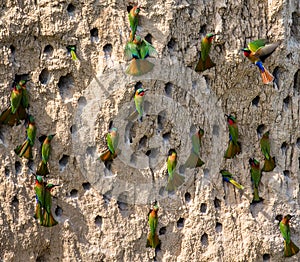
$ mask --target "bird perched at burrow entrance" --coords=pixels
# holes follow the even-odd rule
[[[154,65],[154,64],[146,60],[147,57],[151,56],[156,57],[157,53],[154,47],[148,42],[140,37],[140,36],[136,35],[133,41],[128,41],[125,47],[125,59],[127,60],[131,60],[131,61],[125,72],[128,74],[135,76],[140,76],[149,72],[153,69]]]
[[[243,190],[244,188],[245,187],[241,185],[234,180],[233,180],[232,176],[233,176],[229,171],[225,170],[221,170],[220,172],[222,176],[223,180],[223,181],[228,182],[232,184],[239,189]]]
[[[140,121],[141,123],[143,119],[144,109],[144,103],[146,91],[149,89],[139,88],[135,91],[134,98],[135,108],[136,110],[132,113],[131,113],[127,119],[132,121],[133,120],[138,116],[139,123]]]
[[[260,165],[259,161],[253,158],[250,158],[249,161],[250,167],[251,179],[253,184],[254,194],[253,198],[252,203],[257,203],[262,201],[263,199],[259,197],[259,193],[258,189],[261,178],[261,174]]]
[[[290,237],[290,228],[289,223],[290,219],[294,216],[289,215],[284,216],[279,225],[280,229],[280,231],[284,239],[284,256],[286,257],[290,257],[298,253],[299,252],[299,248],[294,244]]]
[[[192,136],[191,138],[192,142],[192,149],[191,153],[189,157],[184,165],[185,167],[190,168],[200,167],[205,164],[204,163],[201,159],[200,156],[201,140],[204,134],[204,130],[201,128],[198,129]]]
[[[152,210],[151,208],[148,214],[148,222],[150,229],[150,231],[147,238],[147,242],[146,247],[150,247],[155,248],[160,244],[160,241],[157,233],[158,217],[158,212],[159,208],[156,201],[155,202],[153,205]]]
[[[224,158],[229,159],[234,157],[241,152],[241,146],[239,141],[238,143],[238,128],[236,118],[232,115],[224,115],[227,117],[227,121],[229,130],[229,142],[228,147],[225,153]]]
[[[276,165],[275,162],[275,157],[272,158],[270,154],[270,144],[269,135],[269,131],[265,132],[267,133],[264,133],[260,141],[260,147],[265,159],[263,169],[262,167],[262,171],[268,172],[273,171]]]
[[[49,170],[47,164],[48,166],[48,161],[51,150],[51,141],[55,135],[55,134],[51,135],[48,135],[43,142],[42,147],[42,159],[38,167],[36,174],[42,176],[46,176],[48,173],[49,175]]]
[[[107,133],[106,140],[108,149],[101,153],[100,158],[104,163],[111,161],[115,158],[116,158],[119,152],[118,152],[119,150],[117,149],[119,141],[119,138],[118,129],[114,127]]]
[[[271,55],[279,45],[280,43],[281,42],[272,43],[268,44],[267,40],[263,39],[260,39],[253,41],[248,44],[248,48],[244,48],[240,50],[243,51],[245,56],[254,64],[259,68],[261,75],[263,83],[266,84],[270,83],[274,80],[274,76],[263,66],[265,59]]]
[[[36,136],[36,128],[35,121],[33,116],[29,115],[28,118],[28,126],[26,130],[26,139],[23,143],[23,144],[16,147],[14,151],[20,157],[24,157],[27,159],[31,160],[33,159],[32,152],[32,148],[34,144]]]
[[[70,54],[71,54],[72,60],[75,60],[73,61],[77,60],[76,50],[76,46],[70,45],[66,47],[68,48],[67,49]]]
[[[200,58],[195,68],[195,71],[198,72],[202,72],[215,66],[216,65],[211,59],[209,55],[212,44],[213,38],[218,34],[209,33],[202,39],[201,43],[201,47]]]
[[[172,192],[176,190],[184,181],[184,177],[181,175],[175,172],[176,167],[177,163],[177,152],[176,154],[175,150],[171,150],[170,149],[169,154],[167,161],[168,183],[167,181],[167,184],[166,189],[168,192]]]
[[[138,6],[134,6],[130,11],[128,15],[129,22],[131,30],[130,39],[129,41],[133,41],[135,37],[137,29],[139,17],[139,13],[141,8]]]
[[[11,94],[10,101],[10,107],[3,111],[1,115],[0,116],[0,124],[6,124],[12,126],[16,124],[20,124],[20,121],[26,119],[27,115],[26,110],[29,106],[29,102],[28,93],[26,88],[26,84],[27,80],[21,80],[16,84],[14,84]]]

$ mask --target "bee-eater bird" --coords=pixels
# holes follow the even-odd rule
[[[299,248],[294,244],[290,237],[290,228],[289,223],[290,219],[294,216],[289,215],[284,216],[279,225],[280,229],[280,231],[284,239],[284,256],[286,257],[290,257],[298,253],[299,252]]]
[[[233,158],[235,155],[240,153],[241,151],[240,143],[238,141],[238,129],[237,122],[235,117],[231,115],[224,115],[227,117],[227,121],[229,130],[229,144],[224,156],[226,159]]]
[[[223,180],[223,181],[228,182],[232,184],[239,189],[243,190],[244,188],[245,187],[241,185],[234,180],[232,178],[233,175],[228,171],[226,170],[221,170],[220,172],[222,176]]]
[[[26,130],[27,137],[23,144],[16,147],[14,151],[20,157],[24,157],[31,160],[33,159],[32,154],[32,147],[33,147],[36,135],[36,127],[35,122],[33,116],[29,115],[28,120],[29,121],[28,126]]]
[[[265,59],[271,55],[279,45],[281,43],[279,42],[268,44],[266,40],[264,39],[259,39],[254,41],[253,41],[248,44],[248,48],[242,48],[244,49],[240,50],[244,52],[244,56],[246,57],[254,64],[259,68],[261,75],[263,83],[266,84],[270,83],[274,80],[274,76],[263,66]]]
[[[40,163],[36,173],[41,176],[45,176],[50,173],[47,165],[49,157],[51,150],[51,141],[55,135],[55,134],[51,135],[48,135],[43,142],[42,147],[42,159]]]
[[[34,187],[36,195],[36,206],[35,213],[34,217],[39,220],[39,221],[41,225],[43,224],[43,220],[44,202],[44,196],[45,190],[44,185],[43,178],[40,176],[35,175],[36,179],[35,183],[35,187]]]
[[[154,47],[149,43],[145,40],[142,40],[140,36],[135,36],[134,40],[127,43],[125,47],[125,58],[132,61],[130,63],[126,70],[126,73],[135,76],[139,76],[145,74],[149,72],[153,69],[154,65],[154,64],[146,60],[145,59],[149,56],[154,56],[158,55]]]
[[[199,130],[194,133],[191,138],[192,142],[192,151],[184,166],[188,168],[191,168],[200,167],[205,164],[204,163],[201,159],[200,156],[201,140],[204,134],[204,130],[200,128],[199,129]]]
[[[48,184],[45,185],[44,198],[44,210],[43,223],[42,225],[46,227],[51,227],[57,224],[59,223],[54,219],[51,209],[52,205],[52,201],[51,190],[58,185]]]
[[[73,61],[77,60],[76,50],[76,46],[67,46],[68,53],[69,52],[70,52],[72,59],[73,60],[75,60]]]
[[[170,152],[167,161],[168,183],[167,181],[167,184],[166,189],[168,192],[172,192],[176,190],[184,181],[184,177],[181,175],[176,173],[175,171],[177,163],[177,155],[175,151],[176,150],[170,150]]]
[[[147,242],[146,247],[150,247],[155,248],[160,244],[160,240],[159,240],[157,232],[158,218],[158,212],[159,208],[156,202],[155,202],[152,209],[151,208],[148,214],[148,222],[150,229],[150,231],[147,238]]]
[[[260,144],[261,150],[265,158],[264,167],[263,165],[262,171],[269,172],[273,170],[274,170],[275,166],[276,166],[275,161],[275,157],[272,158],[270,154],[270,144],[269,135],[269,131],[265,132],[267,133],[264,133],[260,141]]]
[[[144,101],[145,97],[144,96],[147,89],[140,88],[136,90],[135,94],[134,99],[136,110],[138,112],[139,116],[139,121],[142,122],[142,119],[144,111]]]
[[[218,34],[209,33],[202,39],[201,43],[201,47],[200,58],[195,68],[195,71],[198,72],[202,72],[215,66],[216,64],[210,59],[209,55],[212,44],[213,38]]]
[[[104,162],[110,161],[117,157],[118,151],[117,147],[119,142],[119,136],[117,128],[115,128],[113,127],[108,133],[106,137],[108,149],[103,152],[100,156],[100,159]]]
[[[261,173],[259,160],[258,162],[255,158],[250,158],[249,161],[250,166],[251,166],[250,170],[252,183],[253,183],[254,194],[253,198],[252,203],[257,203],[262,201],[263,199],[259,197],[259,193],[258,188],[261,178]]]
[[[130,26],[131,30],[130,41],[132,41],[134,40],[137,29],[138,23],[138,18],[140,10],[140,7],[138,6],[134,6],[130,11],[128,15]]]

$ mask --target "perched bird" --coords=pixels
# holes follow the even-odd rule
[[[117,157],[118,152],[117,148],[119,140],[119,136],[117,128],[112,128],[106,136],[107,144],[108,149],[101,153],[100,158],[103,162],[111,161],[112,160]]]
[[[138,111],[139,117],[139,121],[142,122],[142,119],[144,111],[144,96],[147,89],[139,88],[135,93],[134,100],[137,113]]]
[[[40,163],[36,173],[41,176],[45,176],[50,173],[47,165],[49,157],[51,150],[51,141],[55,135],[55,134],[51,135],[48,135],[43,142],[42,147],[42,159]]]
[[[190,168],[201,167],[205,163],[201,160],[200,155],[201,140],[204,134],[204,130],[200,128],[199,129],[199,130],[194,133],[191,138],[192,142],[192,149],[191,153],[189,157],[184,165],[185,167]]]
[[[68,52],[70,52],[72,59],[73,60],[75,60],[73,61],[77,60],[76,51],[76,46],[70,46],[72,45],[68,46],[67,47]]]
[[[226,159],[233,158],[235,155],[240,153],[241,151],[240,143],[238,141],[238,128],[235,117],[231,115],[224,115],[227,117],[227,121],[229,130],[229,144],[224,156]]]
[[[284,256],[286,257],[290,257],[298,253],[299,252],[299,248],[294,244],[290,237],[290,228],[289,223],[290,219],[294,216],[289,215],[284,216],[279,225],[280,229],[280,231],[284,239]]]
[[[176,173],[175,171],[177,163],[177,155],[175,151],[176,150],[170,150],[170,152],[167,161],[168,183],[167,181],[167,184],[166,189],[168,192],[172,192],[176,190],[184,181],[184,177],[181,175]]]
[[[46,227],[51,227],[59,223],[54,219],[54,218],[51,211],[52,201],[51,190],[58,185],[48,184],[45,185],[44,198],[44,210],[43,223],[42,225]]]
[[[200,58],[195,68],[195,71],[198,72],[202,72],[215,66],[216,64],[210,59],[209,54],[212,44],[213,38],[218,34],[209,33],[202,39],[201,43],[201,47]]]
[[[43,218],[44,204],[44,195],[45,191],[43,179],[41,176],[35,175],[36,179],[35,183],[35,187],[34,187],[36,195],[36,206],[35,213],[34,217],[39,220],[39,221],[42,226],[43,222]]]
[[[244,48],[240,51],[243,51],[245,56],[254,64],[259,68],[261,74],[262,80],[264,84],[267,84],[273,81],[274,79],[273,75],[263,66],[263,63],[267,57],[269,57],[275,50],[279,45],[281,43],[279,42],[268,44],[266,40],[264,39],[259,39],[254,41],[253,41],[248,44],[248,48]]]
[[[232,184],[239,189],[243,190],[244,188],[245,187],[241,185],[234,180],[232,178],[233,175],[228,171],[226,170],[221,170],[220,172],[223,178],[223,181],[228,182]]]
[[[130,41],[133,41],[134,38],[137,30],[138,22],[138,16],[140,11],[140,7],[138,6],[134,6],[130,11],[128,15],[131,31]]]
[[[23,144],[16,147],[14,151],[20,157],[24,157],[31,160],[32,158],[33,160],[32,153],[32,147],[33,147],[36,135],[36,127],[35,122],[33,116],[29,115],[28,120],[28,126],[26,130],[27,137]]]
[[[250,158],[249,161],[250,166],[252,167],[250,169],[252,184],[253,182],[254,194],[253,198],[252,203],[257,203],[262,201],[263,199],[259,197],[258,187],[261,179],[261,177],[260,162],[253,158]]]
[[[269,135],[269,131],[265,133],[264,133],[260,141],[260,144],[261,150],[265,158],[264,167],[263,165],[262,171],[268,172],[274,170],[275,166],[276,166],[275,161],[275,157],[272,158],[270,154],[270,144]]]
[[[159,208],[156,202],[155,202],[152,209],[151,208],[148,214],[148,222],[150,229],[150,231],[147,238],[147,242],[146,247],[150,247],[155,248],[160,244],[160,240],[159,240],[157,232],[158,218],[158,212]]]
[[[26,84],[27,80],[22,80],[15,84],[11,93],[10,103],[10,107],[3,111],[1,115],[0,116],[0,124],[7,124],[11,126],[20,124],[20,120],[22,120],[26,119],[27,115],[26,111],[25,109],[29,107],[29,103],[28,94],[25,84]]]
[[[154,65],[154,64],[146,60],[145,59],[149,56],[154,56],[158,55],[154,47],[149,43],[145,40],[142,40],[140,36],[135,36],[134,40],[132,41],[127,42],[127,43],[125,47],[125,58],[132,61],[130,63],[126,70],[126,73],[135,76],[139,76],[145,74],[149,72],[153,69]]]

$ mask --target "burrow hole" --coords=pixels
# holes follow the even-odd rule
[[[70,197],[73,198],[77,198],[78,196],[78,190],[76,189],[72,189],[70,192]]]
[[[46,68],[42,70],[39,76],[39,80],[41,84],[45,85],[48,84],[48,83],[50,79],[50,74],[48,69]]]
[[[61,207],[59,206],[57,206],[55,210],[55,215],[58,217],[62,216],[63,211]]]
[[[63,155],[61,159],[59,161],[60,170],[62,173],[65,169],[68,163],[69,159],[69,155]]]
[[[82,183],[82,185],[83,189],[87,191],[88,190],[90,190],[91,186],[92,185],[88,182],[84,182],[86,183]]]
[[[293,12],[292,15],[292,22],[291,31],[291,35],[297,39],[299,42],[300,40],[300,14],[296,12]]]
[[[299,95],[300,93],[300,69],[295,73],[294,78],[294,84],[293,89],[294,87],[294,93],[295,95]]]
[[[139,149],[143,148],[147,146],[147,136],[144,135],[139,141],[139,144],[138,149]]]
[[[254,106],[258,107],[259,101],[260,101],[260,97],[258,96],[256,96],[252,101],[252,106]]]
[[[258,137],[262,137],[263,134],[265,129],[265,125],[264,124],[260,124],[257,128],[256,130],[257,132]]]
[[[164,132],[163,136],[162,136],[164,141],[168,141],[170,139],[171,133],[169,132],[165,133]]]
[[[106,58],[111,56],[112,52],[112,45],[111,44],[107,44],[103,47],[103,51]]]
[[[60,78],[58,84],[59,92],[63,100],[68,99],[69,99],[73,97],[74,90],[73,92],[74,84],[74,78],[72,74],[70,73],[66,74],[68,75],[62,76]]]
[[[279,78],[281,71],[279,67],[276,67],[273,72],[274,80],[274,82],[278,89],[279,89]]]
[[[218,222],[216,224],[216,232],[220,233],[221,231],[222,233],[222,224]]]
[[[221,201],[217,198],[215,198],[214,201],[214,205],[216,209],[220,209],[221,207]]]
[[[71,2],[67,7],[67,11],[69,15],[70,16],[74,16],[74,15],[76,8]]]
[[[53,47],[51,45],[47,45],[46,47],[45,45],[44,51],[43,51],[45,55],[46,55],[50,57],[53,55],[53,51],[54,51]]]
[[[203,246],[208,246],[208,236],[205,232],[201,237],[201,242]]]
[[[288,142],[283,142],[281,146],[281,151],[283,155],[286,155],[287,151],[288,144],[286,143]]]
[[[184,226],[184,218],[180,218],[177,222],[177,227],[179,228],[183,228]]]
[[[71,126],[70,129],[71,134],[73,134],[77,132],[77,126],[75,124]]]
[[[21,173],[22,169],[21,163],[18,161],[16,161],[15,164],[15,169],[16,175],[19,175]]]
[[[10,45],[10,50],[13,57],[15,54],[16,49],[15,48],[13,45]]]
[[[292,97],[288,96],[287,97],[283,99],[283,105],[285,110],[288,110],[290,102],[291,102],[291,98]]]
[[[263,254],[263,261],[270,261],[270,254]]]
[[[201,203],[200,209],[201,213],[206,213],[207,209],[207,204],[205,203]]]
[[[98,42],[99,41],[98,30],[97,28],[94,28],[90,30],[91,42]]]
[[[167,46],[169,51],[174,51],[176,44],[177,44],[175,39],[173,38],[171,38],[168,43]]]
[[[98,214],[95,218],[95,225],[101,228],[102,224],[102,217],[99,215]]]
[[[284,170],[283,172],[284,176],[289,177],[290,175],[290,171],[288,170]]]
[[[207,26],[206,24],[205,24],[201,26],[200,29],[199,33],[200,35],[205,34],[206,34],[207,28],[206,30]]]
[[[173,84],[169,82],[167,83],[166,83],[165,87],[165,91],[168,97],[169,95],[169,98],[172,94],[173,86]]]
[[[10,176],[10,171],[8,167],[5,167],[5,176],[8,177]]]
[[[145,37],[145,40],[151,44],[152,44],[152,36],[149,32]]]
[[[131,5],[127,6],[127,12],[129,13],[133,7],[134,6]]]
[[[166,230],[167,232],[166,227],[161,227],[159,230],[159,235],[163,235],[166,234]]]
[[[185,196],[185,202],[188,203],[191,201],[191,194],[188,192],[186,192],[184,198]]]

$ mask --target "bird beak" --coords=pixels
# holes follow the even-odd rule
[[[229,116],[230,115],[224,114],[224,116],[228,118]]]
[[[144,89],[144,92],[149,91],[149,89]]]
[[[54,137],[56,134],[56,133],[51,135]]]

